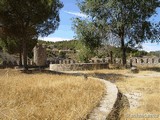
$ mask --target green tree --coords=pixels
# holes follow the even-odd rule
[[[3,26],[3,30],[4,36],[7,36],[16,40],[20,43],[20,47],[24,50],[22,50],[23,52],[24,68],[27,69],[27,54],[29,43],[30,40],[37,39],[39,35],[40,36],[47,36],[52,33],[58,28],[60,20],[59,15],[59,11],[63,6],[63,4],[58,0],[1,0],[0,3],[0,22],[1,22]]]
[[[3,50],[4,51],[10,54],[18,54],[19,52],[19,66],[22,66],[22,51],[21,53],[22,50],[21,41],[10,39],[12,38],[5,38],[4,40],[0,39],[0,46]],[[30,58],[34,57],[33,56],[32,51],[37,42],[37,40],[35,39],[30,39],[32,40],[28,40],[28,44],[27,51],[28,51],[27,54],[29,55],[26,55]]]
[[[81,57],[81,61],[82,59],[83,57],[84,59],[85,60],[82,60],[87,62],[90,57],[95,54],[97,54],[98,50],[98,49],[101,45],[102,41],[101,43],[101,35],[98,28],[97,27],[94,23],[88,20],[83,20],[79,18],[75,18],[77,19],[74,19],[73,24],[73,28],[76,34],[76,38],[81,41],[81,42],[84,47],[82,48],[86,50],[84,53],[84,50],[79,50],[82,52]],[[88,59],[87,57],[88,55]]]
[[[65,59],[66,57],[66,52],[62,51],[60,51],[58,57],[61,58]]]
[[[77,56],[76,57],[78,61],[86,63],[90,61],[88,60],[96,55],[95,54],[93,51],[90,51],[92,50],[87,47],[81,42],[79,45],[79,49],[77,53]]]
[[[81,0],[78,5],[81,11],[91,17],[92,21],[104,23],[103,26],[108,26],[109,30],[110,31],[105,31],[114,34],[112,35],[117,37],[116,41],[120,41],[120,43],[122,51],[122,57],[123,65],[126,65],[126,50],[127,46],[134,46],[139,43],[143,42],[145,40],[155,39],[159,39],[156,33],[158,32],[156,30],[153,26],[149,20],[150,17],[156,13],[156,8],[160,6],[160,1],[158,0],[141,0],[143,1],[137,0]]]

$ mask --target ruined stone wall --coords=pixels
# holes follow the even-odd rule
[[[45,66],[46,64],[47,57],[46,52],[46,46],[45,45],[37,44],[34,48],[33,50],[34,54],[34,62],[36,66]]]
[[[49,63],[49,66],[50,70],[57,71],[65,71],[74,70],[72,71],[77,70],[86,70],[103,69],[108,69],[109,67],[109,63],[111,63],[111,61],[110,57],[102,58],[95,58],[97,57],[90,59],[90,63],[76,63],[76,61],[68,59],[64,60],[56,60]],[[131,61],[132,63],[132,65],[140,66],[159,67],[160,67],[160,58],[158,57],[132,57],[134,58],[127,59],[127,63],[129,66]],[[116,65],[120,65],[122,64],[122,60],[119,58],[113,58],[112,63]]]
[[[160,66],[160,57],[134,57],[129,59],[129,60],[133,62],[131,63],[134,65],[149,66]]]
[[[83,70],[90,70],[101,69],[105,69],[109,68],[109,64],[103,61],[104,62],[100,61],[99,62],[95,61],[92,61],[92,63],[77,63],[76,61],[69,59],[66,59],[62,60],[58,60],[60,61],[56,60],[49,63],[51,64],[49,66],[50,70],[55,71],[68,71]]]
[[[133,65],[143,65],[146,66],[144,65],[148,66],[152,66],[150,67],[154,66],[153,67],[157,65],[160,66],[160,57],[150,57],[146,56],[144,57],[134,57],[127,59],[127,64],[130,64],[132,62]],[[102,58],[95,58],[97,57],[93,58],[90,60],[90,62],[95,63],[99,63],[104,62],[116,64],[122,64],[122,62],[121,58],[113,58],[112,62],[111,63],[111,58],[110,57]]]

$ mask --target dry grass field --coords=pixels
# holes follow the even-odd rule
[[[98,105],[104,93],[104,86],[101,82],[90,79],[86,80],[82,77],[71,76],[63,75],[58,75],[42,73],[28,74],[21,73],[17,71],[10,69],[6,69],[4,70],[0,70],[0,119],[5,120],[16,120],[14,119],[23,120],[61,120],[72,120],[85,119],[90,112]]]
[[[156,120],[160,119],[160,71],[156,69],[141,69],[139,73],[138,74],[134,74],[129,71],[131,70],[104,70],[88,71],[87,73],[95,76],[100,77],[104,79],[109,80],[117,85],[121,92],[128,97],[130,104],[130,110],[127,114],[126,112],[125,118],[122,118],[122,120]]]

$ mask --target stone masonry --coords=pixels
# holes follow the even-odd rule
[[[45,66],[46,64],[47,57],[46,52],[46,46],[45,45],[37,44],[34,48],[33,50],[34,54],[34,62],[36,66]]]

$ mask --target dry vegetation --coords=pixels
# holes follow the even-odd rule
[[[131,108],[128,114],[131,115],[138,115],[136,114],[143,115],[148,115],[150,114],[155,115],[159,115],[159,118],[147,118],[141,117],[143,118],[138,118],[134,116],[131,116],[134,118],[127,118],[127,115],[126,118],[122,118],[122,120],[126,120],[124,119],[131,120],[156,120],[160,119],[160,103],[159,105],[160,97],[160,71],[159,73],[158,69],[151,69],[147,70],[143,68],[144,69],[139,71],[141,72],[137,74],[133,74],[128,70],[103,70],[91,71],[87,73],[92,74],[96,76],[101,76],[105,79],[115,83],[122,92],[124,94],[128,94],[141,93],[141,95],[139,99],[136,99],[139,105],[135,108]],[[150,71],[153,70],[155,71]]]
[[[44,74],[43,73],[31,74],[25,74],[9,69],[0,70],[0,119],[7,120],[7,119],[32,120],[45,120],[43,119],[50,120],[70,120],[85,119],[89,113],[93,110],[94,107],[98,105],[104,93],[104,86],[101,82],[93,80],[85,80],[81,77],[72,76]]]

